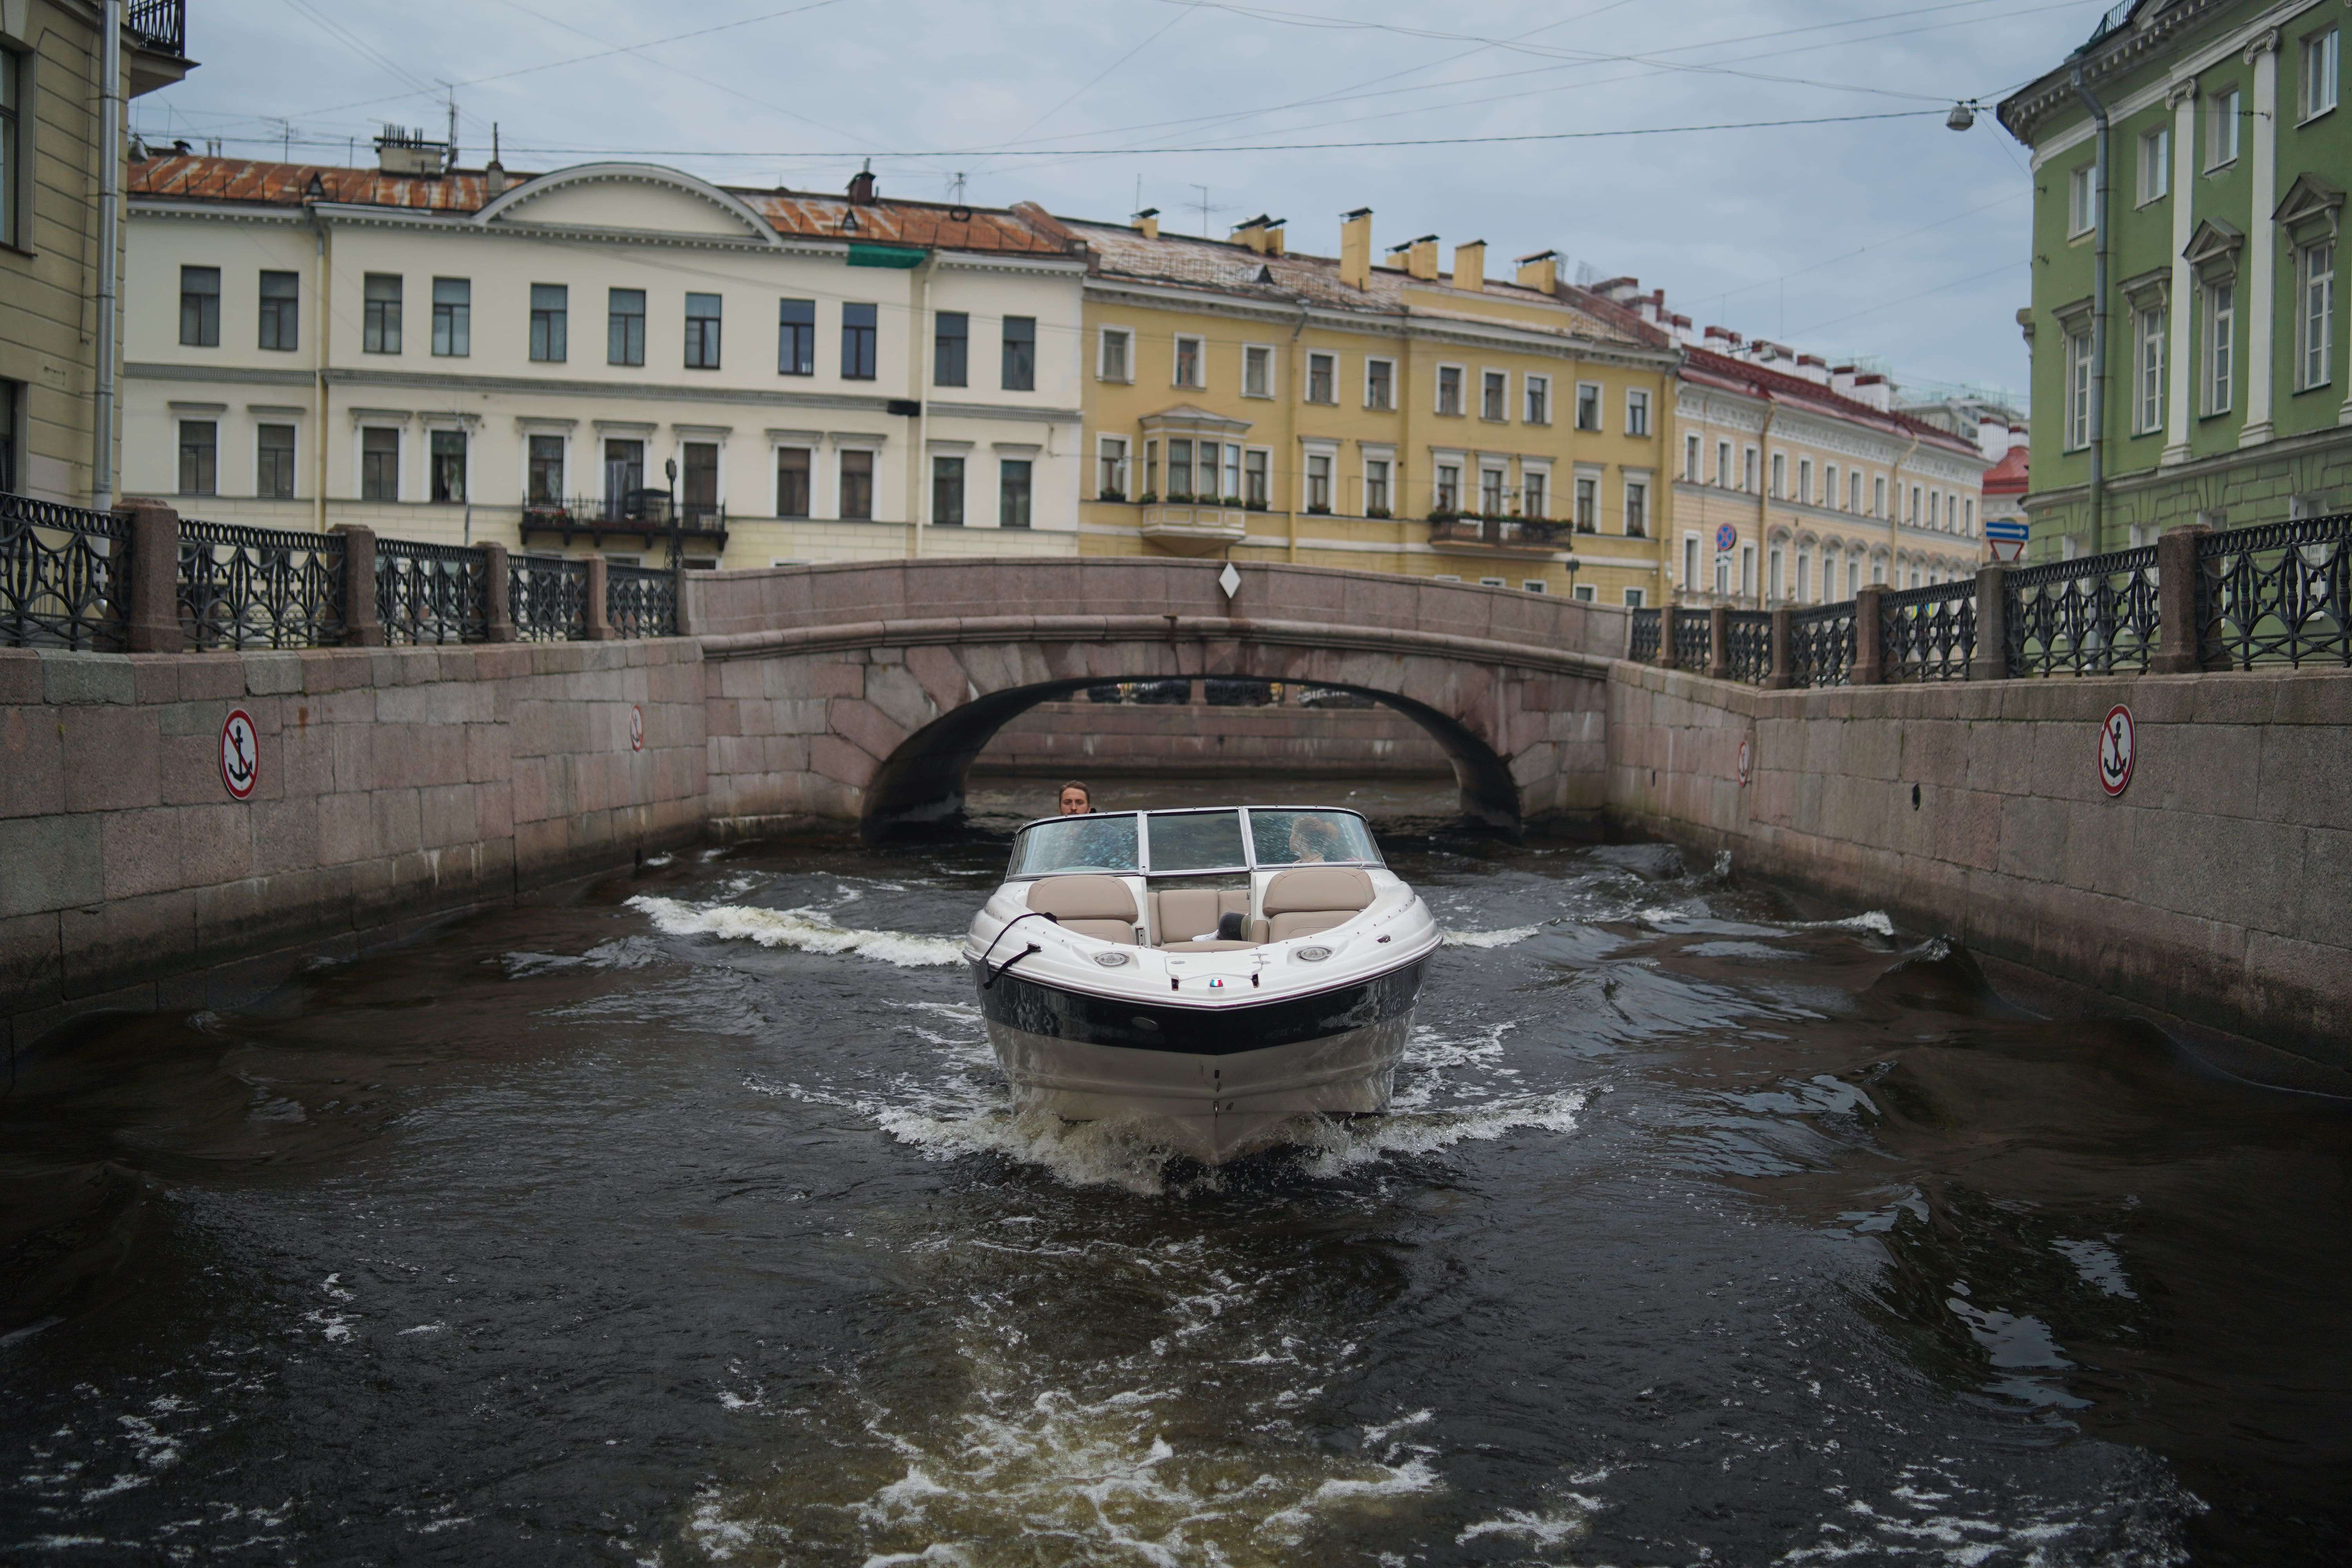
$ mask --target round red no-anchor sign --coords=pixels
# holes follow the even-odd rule
[[[2127,707],[2119,704],[2112,708],[2102,723],[2098,751],[2098,774],[2101,786],[2110,798],[2123,795],[2131,782],[2136,763],[2136,732],[2134,720]]]
[[[645,722],[640,705],[633,705],[629,727],[630,744],[633,752],[643,752],[645,741]]]
[[[257,735],[252,718],[243,709],[233,709],[225,719],[220,736],[220,767],[223,783],[228,794],[238,801],[248,799],[258,783]]]
[[[1743,736],[1738,745],[1737,756],[1737,772],[1738,783],[1741,785],[1747,785],[1751,780],[1752,760],[1751,740]]]

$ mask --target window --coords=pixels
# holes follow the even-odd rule
[[[843,306],[841,375],[845,379],[876,379],[877,370],[877,306],[869,302],[845,302]],[[870,495],[871,454],[866,454]]]
[[[1695,483],[1699,482],[1701,439],[1696,434],[1686,434],[1685,442],[1683,479],[1687,482]]]
[[[1645,590],[1638,587],[1628,587],[1622,590],[1622,602],[1626,608],[1641,608],[1645,606],[1646,601]]]
[[[1643,390],[1631,390],[1627,395],[1627,410],[1626,435],[1644,437],[1649,434],[1651,394]]]
[[[1629,479],[1624,482],[1625,502],[1625,533],[1627,537],[1636,538],[1646,537],[1646,500],[1647,485],[1646,480]]]
[[[1100,437],[1097,442],[1098,477],[1098,499],[1106,500],[1126,500],[1126,471],[1128,443],[1123,437]]]
[[[2335,283],[2335,243],[2331,239],[2305,247],[2301,249],[2297,315],[2299,384],[2305,389],[2328,384],[2333,374],[2331,359]]]
[[[1522,487],[1522,513],[1528,519],[1542,520],[1548,516],[1548,475],[1542,471],[1523,469]]]
[[[1916,484],[1910,487],[1906,521],[1908,525],[1916,528],[1921,521],[1923,507],[1923,490],[1921,486]]]
[[[940,526],[962,526],[965,521],[965,460],[962,457],[935,456],[932,460],[932,523]]]
[[[361,500],[395,502],[399,498],[400,430],[393,427],[363,427],[362,434],[361,477]]]
[[[429,479],[431,500],[436,503],[463,503],[467,499],[467,436],[463,430],[437,429],[428,432]]]
[[[1125,331],[1105,330],[1100,333],[1097,373],[1098,379],[1115,382],[1131,381],[1130,360],[1130,334]]]
[[[999,528],[1028,530],[1032,525],[1031,509],[1033,473],[1031,459],[1006,458],[1000,461],[1000,489]]]
[[[1507,580],[1501,577],[1483,576],[1478,579],[1478,585],[1499,588],[1507,586]]]
[[[2138,201],[2144,205],[2169,195],[2170,163],[2170,130],[2168,125],[2145,132],[2138,138]]]
[[[1801,503],[1811,505],[1813,500],[1813,466],[1811,458],[1801,458],[1799,465],[1799,486],[1796,498]]]
[[[1849,555],[1846,570],[1846,580],[1845,597],[1853,599],[1858,594],[1860,584],[1861,562],[1857,559]]]
[[[1365,405],[1368,410],[1389,411],[1394,408],[1393,365],[1391,361],[1377,358],[1367,358],[1366,364]]]
[[[534,283],[530,288],[530,358],[532,362],[562,363],[568,360],[568,286]]]
[[[1460,489],[1460,469],[1458,465],[1440,464],[1436,466],[1435,509],[1447,513],[1459,510]]]
[[[1167,496],[1170,500],[1191,500],[1194,498],[1192,441],[1188,438],[1174,437],[1169,440]]]
[[[606,437],[604,446],[604,497],[608,516],[621,516],[630,493],[645,488],[645,442],[635,438]]]
[[[1873,495],[1870,516],[1884,518],[1886,514],[1886,493],[1887,480],[1883,475],[1873,479]]]
[[[1262,346],[1250,346],[1244,348],[1243,395],[1264,398],[1272,396],[1271,363],[1273,349]]]
[[[1390,482],[1391,462],[1384,458],[1370,458],[1365,463],[1365,509],[1367,515],[1386,516],[1390,510]]]
[[[1482,418],[1494,421],[1505,421],[1507,417],[1507,374],[1502,372],[1486,371],[1482,378]]]
[[[1964,512],[1962,532],[1964,537],[1974,537],[1976,531],[1976,501],[1974,498],[1963,498]]]
[[[210,420],[184,420],[179,422],[179,493],[190,496],[211,496],[216,494],[217,468],[217,423]]]
[[[686,296],[685,326],[685,368],[719,369],[721,361],[721,295],[689,291]]]
[[[1941,524],[1940,501],[1942,493],[1930,490],[1927,494],[1927,521],[1928,528],[1932,530],[1939,528]]]
[[[1202,390],[1205,386],[1204,347],[1202,340],[1197,336],[1179,335],[1174,340],[1173,366],[1173,385]]]
[[[784,299],[780,300],[779,329],[779,374],[788,375],[814,375],[815,330],[815,308],[813,300]]]
[[[431,352],[436,357],[468,357],[470,351],[470,279],[436,277],[432,286]]]
[[[716,442],[692,441],[683,443],[679,501],[688,520],[709,519],[716,514],[719,506],[719,447]]]
[[[1036,323],[1034,318],[1021,316],[1005,316],[1002,324],[1002,389],[1011,391],[1031,391],[1034,389],[1036,359]]]
[[[2069,177],[2069,237],[2089,233],[2093,229],[2095,220],[2095,205],[2094,166],[2086,163],[2071,171]]]
[[[805,518],[811,515],[813,451],[808,447],[780,447],[777,450],[776,514],[781,518]]]
[[[183,266],[181,269],[180,341],[183,345],[209,347],[219,346],[220,268],[214,267]]]
[[[642,366],[646,362],[646,291],[639,289],[613,288],[608,289],[608,334],[607,357],[609,365]]]
[[[1822,505],[1835,510],[1839,501],[1839,469],[1832,464],[1825,467],[1822,494]]]
[[[404,280],[400,275],[367,273],[363,279],[363,353],[396,354],[402,352],[402,307]]]
[[[1597,587],[1591,584],[1572,585],[1571,595],[1575,601],[1584,603],[1592,603],[1597,601]]]
[[[1490,516],[1501,516],[1507,511],[1506,493],[1506,473],[1502,468],[1481,468],[1481,512]]]
[[[1732,444],[1727,440],[1718,440],[1716,451],[1715,483],[1717,487],[1728,489],[1733,487],[1735,482],[1732,466]]]
[[[1753,494],[1757,488],[1758,479],[1759,452],[1756,447],[1750,447],[1743,449],[1743,466],[1741,489]]]
[[[2087,447],[2090,438],[2091,337],[2087,331],[2069,335],[2066,345],[2066,382],[2065,447],[2069,450]]]
[[[1525,422],[1531,425],[1546,425],[1549,424],[1549,375],[1528,374],[1525,379],[1524,397],[1525,405]]]
[[[2234,282],[2210,284],[2203,290],[2205,322],[2205,414],[2215,415],[2229,412],[2233,402],[2234,316]]]
[[[528,438],[527,459],[528,503],[535,506],[551,507],[562,505],[564,499],[565,479],[565,437],[553,434],[532,434]]]
[[[1769,547],[1767,556],[1767,603],[1777,603],[1784,597],[1784,551],[1782,545],[1775,543]]]
[[[21,99],[19,55],[0,47],[0,245],[19,247],[21,191],[25,177],[22,166]],[[6,433],[0,433],[0,441],[13,440],[13,423]]]
[[[1686,593],[1699,592],[1699,539],[1695,535],[1685,535],[1683,543],[1683,560],[1682,586]]]
[[[1597,531],[1598,506],[1600,481],[1596,476],[1578,476],[1574,482],[1574,522],[1577,531],[1590,533]]]
[[[264,499],[292,499],[295,494],[295,427],[288,424],[264,423],[257,427],[256,496]]]
[[[1546,583],[1540,579],[1522,579],[1521,586],[1523,591],[1535,594],[1542,594],[1548,591]]]
[[[2302,47],[2302,119],[2308,120],[2335,109],[2339,96],[2340,30],[2331,26],[2325,31],[2305,37]]]
[[[961,387],[968,385],[969,318],[966,312],[939,311],[934,314],[933,384],[940,386]]]
[[[1601,427],[1601,388],[1598,384],[1580,383],[1577,388],[1577,396],[1575,427],[1580,431],[1599,431]]]
[[[1458,416],[1463,413],[1463,371],[1459,366],[1439,366],[1436,396],[1436,411],[1439,415]]]
[[[1845,510],[1855,512],[1861,511],[1863,504],[1863,476],[1858,472],[1851,472],[1848,477],[1847,500]]]
[[[1144,441],[1142,470],[1139,486],[1139,500],[1156,500],[1159,494],[1160,454],[1160,443],[1153,438]]]
[[[1269,467],[1269,454],[1262,449],[1247,451],[1244,457],[1244,501],[1246,506],[1263,510],[1269,506],[1271,490]]]
[[[262,271],[259,276],[258,345],[261,349],[290,352],[299,348],[299,289],[298,274],[289,271]]]
[[[1331,509],[1331,474],[1333,459],[1328,454],[1309,454],[1306,459],[1306,503],[1309,512],[1328,512]]]
[[[2239,89],[2232,86],[2215,89],[2207,99],[2207,167],[2211,168],[2222,167],[2235,161],[2239,154],[2242,120],[2242,96]]]
[[[1308,372],[1306,396],[1307,402],[1327,405],[1336,404],[1336,357],[1330,353],[1312,353],[1308,356]]]
[[[875,454],[869,450],[845,450],[841,453],[839,472],[840,490],[839,516],[846,520],[870,520],[873,516]]]
[[[1784,453],[1773,453],[1771,459],[1771,478],[1770,495],[1772,499],[1782,499],[1786,493],[1787,462]]]

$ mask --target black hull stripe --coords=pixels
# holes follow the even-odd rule
[[[1033,1035],[1109,1047],[1220,1056],[1321,1038],[1406,1016],[1414,1006],[1428,961],[1425,956],[1383,974],[1315,994],[1214,1009],[1180,1006],[1079,994],[1025,979],[1017,969],[998,977],[993,985],[978,993],[985,1018]],[[978,963],[972,964],[975,980],[982,978]]]

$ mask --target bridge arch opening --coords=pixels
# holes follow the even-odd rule
[[[1057,679],[979,695],[914,731],[880,764],[866,789],[860,832],[869,840],[913,833],[957,820],[964,810],[966,780],[973,763],[1002,727],[1040,704],[1073,696],[1108,679],[1129,682],[1202,679],[1197,672],[1169,671]],[[1437,743],[1453,767],[1464,816],[1494,828],[1517,833],[1523,821],[1521,793],[1505,760],[1476,732],[1448,714],[1395,692],[1338,681],[1316,680],[1317,688],[1365,697],[1410,719]]]

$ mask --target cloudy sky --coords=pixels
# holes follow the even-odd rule
[[[1186,232],[1213,234],[1263,211],[1289,218],[1293,248],[1334,252],[1340,211],[1371,205],[1377,247],[1434,231],[1447,243],[1484,237],[1499,258],[1554,247],[1599,277],[1634,274],[1685,315],[1839,359],[1875,357],[1910,385],[1969,383],[2022,390],[2026,363],[2012,315],[2028,298],[2026,157],[1987,112],[1963,135],[1944,126],[1952,101],[1996,97],[2060,62],[2094,26],[2104,0],[1459,0],[1439,6],[1376,0],[1046,0],[960,5],[926,0],[419,0],[362,7],[328,0],[196,0],[189,50],[203,65],[182,85],[136,103],[133,125],[152,137],[220,138],[229,154],[341,163],[387,120],[442,132],[454,88],[463,162],[479,164],[496,121],[509,169],[547,169],[600,155],[640,154],[734,184],[836,191],[868,155],[887,194],[940,199],[960,174],[973,205],[1032,199],[1065,214],[1118,221],[1141,202]]]

